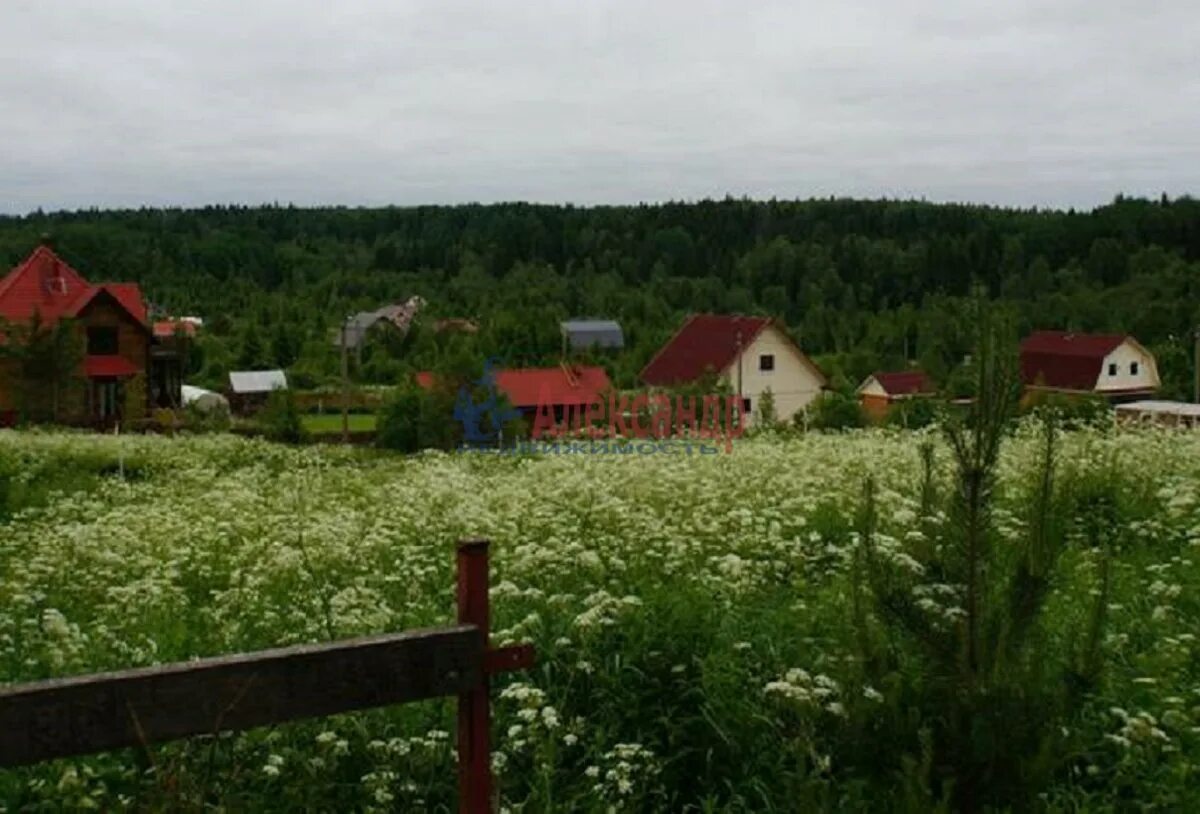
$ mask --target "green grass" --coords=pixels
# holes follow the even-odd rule
[[[334,433],[342,431],[342,417],[340,413],[327,413],[323,414],[307,414],[303,416],[303,423],[306,431],[315,434]],[[349,414],[349,428],[351,432],[364,432],[375,431],[377,424],[377,416],[373,414]]]

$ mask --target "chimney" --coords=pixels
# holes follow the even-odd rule
[[[53,250],[55,242],[53,234],[49,232],[43,232],[40,237],[40,245]]]

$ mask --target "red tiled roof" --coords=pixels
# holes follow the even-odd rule
[[[513,406],[520,408],[536,408],[539,404],[548,405],[585,404],[601,398],[612,386],[604,369],[596,366],[573,366],[567,371],[561,367],[547,368],[503,369],[495,371],[496,388],[506,394]]]
[[[604,369],[596,366],[572,366],[569,370],[559,367],[508,369],[498,369],[493,372],[497,389],[506,395],[513,407],[532,409],[542,405],[552,406],[586,404],[602,398],[612,385]],[[430,371],[419,371],[415,377],[418,385],[425,389],[432,388],[437,375]]]
[[[153,323],[153,333],[156,338],[163,338],[168,339],[173,337],[180,333],[188,337],[194,337],[196,334],[196,325],[192,322],[185,320],[160,320]]]
[[[109,294],[139,323],[146,325],[146,309],[139,287],[133,283],[113,283],[93,286],[48,247],[43,245],[39,247],[25,260],[0,281],[0,317],[17,322],[29,321],[36,311],[45,324],[53,324],[61,318],[76,316],[101,292]]]
[[[28,321],[36,311],[46,323],[53,323],[66,313],[79,301],[91,295],[93,287],[74,270],[46,246],[39,246],[34,252],[0,281],[0,316],[12,321]]]
[[[889,395],[908,395],[935,392],[932,382],[923,371],[914,370],[912,371],[880,372],[873,373],[873,377]]]
[[[123,377],[135,375],[140,372],[138,367],[128,360],[120,356],[98,356],[90,355],[85,357],[84,364],[84,374],[88,377]]]
[[[642,371],[641,378],[652,386],[668,386],[693,381],[708,371],[719,374],[736,359],[739,345],[745,348],[772,322],[770,318],[733,315],[698,314],[690,317],[673,337],[659,350]]]
[[[114,296],[126,311],[130,313],[136,320],[144,325],[147,325],[147,309],[141,294],[140,287],[135,283],[106,283],[98,285],[97,288],[106,291]]]
[[[1104,358],[1128,338],[1122,334],[1084,334],[1056,331],[1037,331],[1023,340],[1020,348],[1021,380],[1027,385],[1038,384],[1049,387],[1076,390],[1092,390],[1096,386]]]

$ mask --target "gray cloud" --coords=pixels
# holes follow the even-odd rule
[[[6,0],[0,7],[0,212],[100,206],[269,202],[365,204],[514,200],[624,202],[722,196],[894,196],[1031,205],[1092,206],[1120,192],[1153,195],[1195,192],[1200,183],[1200,18],[1190,0],[1135,4],[1110,0],[890,1],[829,3],[513,0],[501,3],[275,0],[156,2],[149,0]]]

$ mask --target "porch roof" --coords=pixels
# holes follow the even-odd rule
[[[84,358],[84,375],[89,378],[126,377],[135,375],[140,372],[139,368],[128,360],[120,356],[104,356],[90,355]]]

